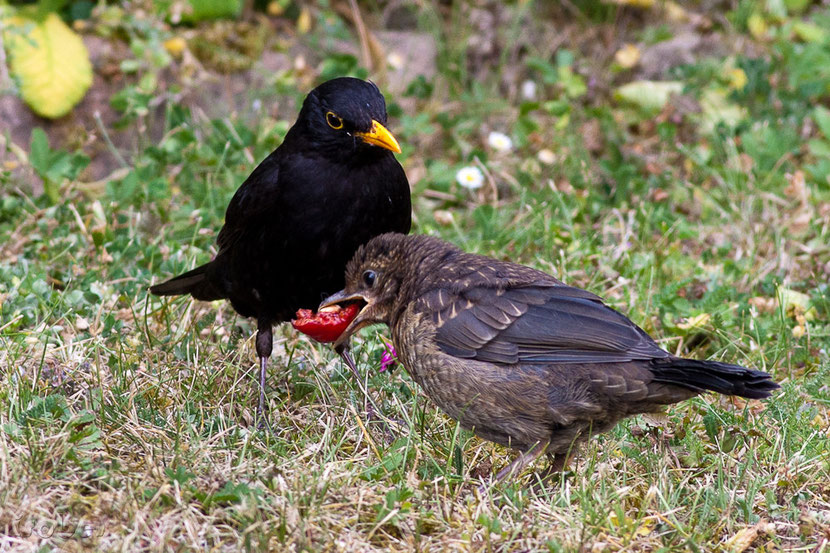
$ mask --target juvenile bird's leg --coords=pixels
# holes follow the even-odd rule
[[[265,413],[265,389],[267,366],[267,362],[272,352],[273,342],[272,327],[270,323],[262,321],[258,321],[258,327],[256,339],[256,350],[260,365],[260,373],[259,382],[260,394],[257,412],[257,416],[260,428],[267,426],[270,430]]]
[[[572,449],[566,453],[548,453],[549,463],[548,467],[538,475],[538,480],[532,489],[539,493],[545,486],[550,479],[557,475],[561,474],[565,469],[570,461],[573,457],[574,450]]]
[[[348,341],[341,344],[335,347],[335,351],[339,354],[341,358],[349,368],[355,377],[358,386],[367,401],[368,407],[368,413],[370,416],[374,413],[373,402],[367,391],[364,387],[361,375],[356,366],[355,362],[350,353]]]
[[[571,458],[571,452],[565,454],[561,453],[555,454],[549,454],[549,459],[550,463],[548,468],[546,472],[549,475],[562,472],[566,467]]]
[[[386,437],[393,436],[391,430],[384,420],[385,418],[378,417],[379,411],[373,400],[363,385],[362,377],[356,366],[355,362],[350,353],[348,341],[335,347],[335,350],[346,364],[354,375],[358,386],[363,394],[366,401],[366,416],[368,420],[380,420]],[[400,424],[399,420],[395,422]]]
[[[357,379],[358,383],[362,382],[360,374],[352,357],[350,353],[349,348],[348,342],[344,342],[336,347],[335,350],[340,356],[352,372]]]
[[[539,442],[527,451],[521,453],[506,467],[497,474],[493,485],[500,483],[509,476],[520,473],[524,468],[544,454],[550,442]],[[490,487],[483,484],[479,487],[479,492],[484,493]]]

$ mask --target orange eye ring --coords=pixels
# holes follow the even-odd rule
[[[331,111],[326,113],[326,120],[329,126],[334,129],[339,130],[343,128],[344,124],[342,119]]]

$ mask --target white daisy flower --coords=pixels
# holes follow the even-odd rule
[[[539,161],[547,165],[553,165],[556,161],[556,157],[555,153],[548,149],[542,149],[537,153],[537,157]]]
[[[537,90],[537,86],[535,82],[531,80],[527,80],[522,83],[521,88],[521,93],[522,97],[526,100],[531,101],[536,99]]]
[[[493,131],[488,135],[488,143],[490,147],[499,152],[506,152],[511,150],[513,146],[511,138],[504,133]]]
[[[456,174],[456,181],[463,187],[470,189],[478,189],[484,184],[484,177],[481,171],[476,167],[472,166],[468,166],[460,169]]]

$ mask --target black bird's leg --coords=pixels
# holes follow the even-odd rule
[[[272,325],[268,322],[259,321],[256,339],[256,350],[260,366],[259,384],[260,394],[257,412],[260,427],[268,426],[267,420],[265,414],[265,386],[266,380],[267,362],[272,352],[273,342]]]

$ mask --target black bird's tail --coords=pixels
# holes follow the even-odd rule
[[[661,359],[654,359],[649,367],[655,375],[654,381],[679,385],[700,392],[707,390],[729,395],[735,395],[747,398],[758,399],[769,397],[772,391],[779,387],[768,373],[743,367],[742,366],[707,360],[697,360],[672,357]]]
[[[150,292],[155,295],[162,296],[169,296],[189,294],[194,298],[198,300],[209,301],[225,298],[208,279],[206,272],[210,263],[198,267],[164,282],[150,287]]]

